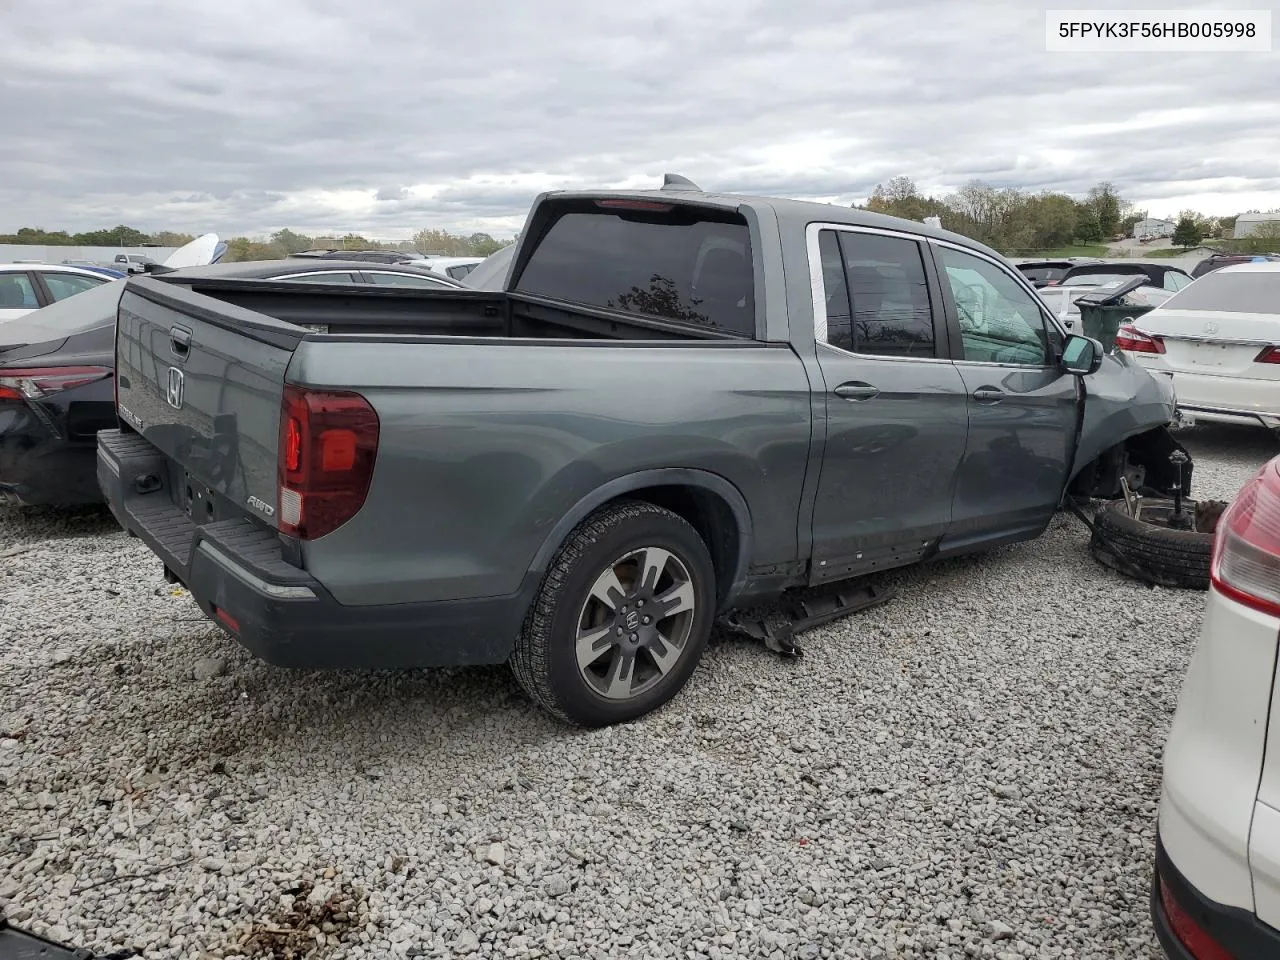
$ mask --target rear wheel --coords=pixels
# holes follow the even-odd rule
[[[711,630],[715,609],[715,571],[707,548],[693,527],[673,512],[641,501],[623,501],[603,508],[583,521],[570,535],[551,564],[524,623],[510,662],[518,681],[535,701],[559,718],[586,726],[601,726],[633,719],[652,711],[678,693],[696,668]]]

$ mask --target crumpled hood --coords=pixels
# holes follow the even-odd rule
[[[1107,449],[1133,436],[1172,423],[1175,417],[1176,399],[1172,378],[1153,375],[1122,352],[1105,354],[1101,366],[1095,374],[1083,378],[1085,397],[1083,423],[1072,471],[1072,477],[1095,460]]]

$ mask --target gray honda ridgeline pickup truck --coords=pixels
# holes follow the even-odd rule
[[[637,718],[673,697],[693,673],[717,614],[809,586],[1038,537],[1067,493],[1117,498],[1122,478],[1167,490],[1175,406],[1171,387],[1093,340],[1066,334],[1016,269],[984,245],[932,227],[833,205],[706,193],[676,176],[657,191],[541,194],[531,209],[502,290],[433,291],[220,278],[216,266],[127,280],[117,324],[118,429],[99,433],[99,480],[118,522],[146,542],[207,615],[261,659],[295,667],[405,667],[509,662],[530,697],[561,718],[592,726]]]

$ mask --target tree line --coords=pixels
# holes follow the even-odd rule
[[[266,237],[255,238],[240,236],[227,240],[228,250],[224,259],[237,261],[275,259],[314,249],[383,249],[442,256],[488,256],[513,241],[496,239],[486,233],[455,234],[439,229],[419,230],[411,241],[380,242],[352,232],[340,237],[311,236],[283,228]],[[54,246],[140,247],[144,246],[179,247],[194,240],[194,235],[170,231],[148,233],[123,224],[113,228],[74,233],[22,226],[14,234],[0,234],[0,243]]]
[[[1020,255],[1079,246],[1100,246],[1131,235],[1134,225],[1149,215],[1124,200],[1111,182],[1099,182],[1081,199],[1053,191],[1032,192],[995,186],[975,180],[944,196],[924,195],[909,177],[899,176],[876,186],[868,201],[855,207],[917,221],[937,216],[945,229],[973,238],[1007,254]],[[486,233],[456,234],[440,229],[420,229],[410,241],[380,242],[355,233],[338,236],[311,236],[283,228],[265,237],[238,236],[228,240],[227,261],[276,259],[313,249],[383,249],[441,256],[487,256],[514,241],[496,239]],[[1171,245],[1188,248],[1208,240],[1232,252],[1268,252],[1280,248],[1280,223],[1260,223],[1249,238],[1231,239],[1236,216],[1211,217],[1186,209],[1178,214]],[[123,224],[113,228],[74,233],[23,227],[13,234],[0,234],[0,243],[64,246],[180,246],[194,239],[190,234],[167,231],[149,234]]]
[[[1098,182],[1081,200],[1060,192],[1031,192],[973,181],[945,196],[923,195],[912,179],[901,175],[876,186],[868,202],[854,207],[917,221],[936,215],[944,228],[969,237],[1010,255],[1080,246],[1102,245],[1130,236],[1135,225],[1149,214],[1125,201],[1111,182]],[[1225,247],[1242,248],[1257,245],[1275,247],[1278,240],[1263,229],[1261,239],[1231,240],[1236,216],[1210,217],[1189,209],[1178,213],[1172,246],[1192,247],[1207,239],[1223,239]]]

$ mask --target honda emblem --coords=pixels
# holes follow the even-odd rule
[[[180,409],[183,403],[184,389],[184,374],[178,367],[169,367],[168,372],[168,379],[166,399],[169,405],[175,409]]]

